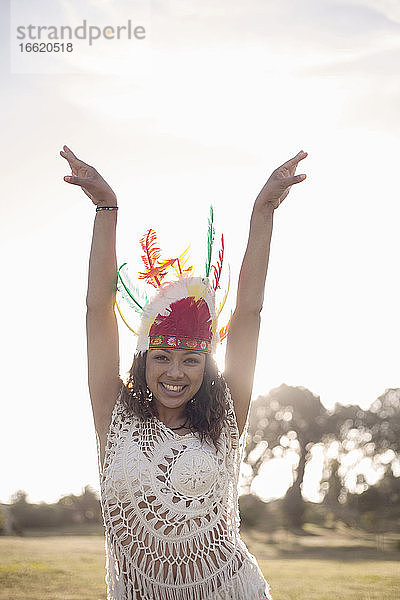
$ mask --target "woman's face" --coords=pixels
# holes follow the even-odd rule
[[[146,382],[155,399],[164,406],[170,408],[177,408],[184,405],[195,396],[202,384],[205,366],[205,355],[197,352],[185,350],[164,350],[152,349],[147,352],[146,361]]]

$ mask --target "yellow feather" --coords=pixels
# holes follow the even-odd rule
[[[189,296],[193,296],[196,300],[196,301],[202,298],[204,298],[208,290],[208,288],[203,284],[189,284],[188,286],[187,284],[188,294]]]
[[[192,271],[193,267],[192,266],[188,267],[185,267],[189,259],[189,255],[190,245],[189,245],[178,258],[179,263],[182,271],[186,270],[188,271]],[[173,266],[175,277],[179,277],[180,273],[177,264],[174,264],[174,268]]]
[[[134,334],[134,335],[138,336],[138,334],[129,324],[125,318],[118,303],[116,299],[116,305],[121,318],[125,324]]]
[[[149,318],[146,322],[145,327],[145,331],[148,336],[150,333],[151,326],[152,326],[155,320],[157,315],[156,315],[153,317]]]
[[[211,325],[212,337],[214,338],[215,333],[217,328],[217,323],[218,319],[216,316],[212,321]]]

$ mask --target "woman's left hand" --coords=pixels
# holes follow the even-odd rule
[[[273,172],[260,192],[256,200],[256,205],[261,205],[266,208],[276,209],[281,204],[288,194],[292,185],[299,183],[305,180],[306,174],[295,175],[296,170],[299,162],[307,157],[307,152],[301,151],[296,156],[289,160],[273,171]]]

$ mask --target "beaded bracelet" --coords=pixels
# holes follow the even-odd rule
[[[96,208],[96,212],[103,210],[118,210],[118,206],[97,206]]]

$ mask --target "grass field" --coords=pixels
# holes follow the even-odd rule
[[[266,545],[263,534],[253,531],[242,534],[251,552],[255,554],[266,578],[270,584],[274,600],[400,600],[400,554],[395,544],[399,536],[386,536],[384,549],[377,549],[374,537],[359,533],[355,535],[312,528],[303,536],[295,536],[284,533],[278,534]],[[0,537],[0,600],[105,600],[104,565],[104,541],[100,535],[88,535],[44,536],[42,531],[42,537]]]

